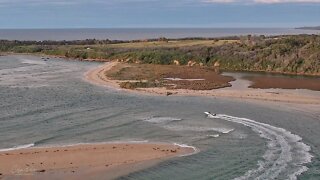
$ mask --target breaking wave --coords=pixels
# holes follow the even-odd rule
[[[29,148],[34,146],[36,144],[31,143],[33,144],[28,144],[16,146],[11,148],[0,149],[0,152],[11,151],[16,150]]]
[[[193,150],[193,152],[192,153],[180,155],[180,157],[187,156],[189,156],[197,153],[201,151],[197,148],[196,147],[184,144],[173,143],[173,144],[182,148],[192,148]]]
[[[282,128],[276,127],[268,124],[257,122],[253,120],[245,118],[241,118],[222,114],[217,114],[216,116],[209,114],[207,118],[213,118],[220,119],[236,123],[242,124],[246,126],[251,128],[253,131],[258,133],[261,138],[267,139],[267,150],[263,156],[264,160],[258,162],[258,168],[251,170],[247,172],[241,177],[235,178],[236,180],[253,179],[287,179],[294,180],[298,178],[296,177],[309,169],[304,165],[311,162],[312,156],[309,152],[311,148],[307,145],[301,142],[302,138]]]
[[[218,132],[223,134],[227,134],[233,131],[234,131],[234,129],[220,128],[209,127],[199,126],[195,126],[179,125],[165,125],[164,128],[175,131],[185,131],[202,132],[213,131]]]

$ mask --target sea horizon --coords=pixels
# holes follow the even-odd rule
[[[171,38],[212,38],[247,35],[265,35],[265,36],[282,35],[315,34],[319,34],[320,30],[311,30],[292,28],[287,28],[279,27],[281,28],[267,27],[268,28],[254,27],[250,28],[246,27],[225,28],[221,27],[209,28],[204,27],[198,28],[193,27],[187,28],[166,28],[162,27],[158,28],[153,27],[147,28],[142,28],[136,27],[138,28],[55,28],[13,29],[0,29],[0,40],[32,40],[36,41],[51,40],[59,41],[60,40],[75,40],[96,39],[100,40],[104,39],[117,40],[132,40],[149,39],[162,37]]]

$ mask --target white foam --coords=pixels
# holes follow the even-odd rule
[[[214,135],[207,135],[207,137],[210,137],[217,138],[221,135],[217,134],[212,134]]]
[[[226,129],[222,131],[221,132],[221,133],[226,134],[230,133],[231,132],[235,130],[233,129],[228,129],[230,130]]]
[[[10,148],[0,149],[0,152],[3,152],[16,150],[29,148],[34,146],[33,142],[32,144],[28,144],[16,146],[12,148]]]
[[[179,157],[189,156],[197,153],[201,151],[197,148],[193,146],[188,145],[184,144],[174,143],[173,144],[182,148],[192,148],[193,150],[193,152],[192,153],[180,155]]]
[[[171,117],[151,117],[146,119],[143,121],[154,123],[160,123],[167,122],[176,121],[180,121],[183,119]]]
[[[239,123],[251,128],[253,131],[258,133],[261,138],[267,139],[267,150],[263,156],[264,161],[258,161],[258,169],[253,169],[249,171],[244,175],[240,177],[236,178],[237,180],[252,179],[275,179],[280,177],[284,177],[287,179],[298,179],[296,177],[309,169],[303,165],[311,162],[312,156],[309,152],[310,151],[310,147],[302,142],[301,143],[302,138],[299,136],[291,133],[291,132],[279,127],[272,126],[268,124],[257,122],[253,120],[245,118],[242,118],[220,114],[215,116],[210,114],[207,117],[221,119],[237,123]]]
[[[42,65],[43,65],[47,64],[43,61],[40,61],[27,59],[21,59],[21,63],[26,64]]]

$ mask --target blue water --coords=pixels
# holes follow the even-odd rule
[[[320,156],[320,120],[318,113],[313,114],[281,108],[276,108],[265,105],[220,98],[160,96],[144,96],[93,85],[83,80],[83,74],[90,69],[98,66],[98,63],[71,61],[60,59],[52,59],[44,61],[37,57],[29,56],[1,56],[0,64],[0,149],[9,148],[21,145],[30,144],[38,146],[117,141],[137,141],[164,142],[185,144],[197,147],[201,152],[190,156],[175,158],[152,167],[126,176],[120,179],[255,179],[283,179],[294,178],[303,172],[299,179],[315,179],[319,178]],[[219,113],[217,117],[209,118],[204,115],[204,110]]]
[[[320,32],[319,30],[307,30],[284,28],[143,28],[123,28],[121,29],[117,28],[111,29],[0,29],[0,39],[15,40],[72,40],[95,39],[127,40],[146,39],[163,37],[172,38],[199,37],[220,37],[240,35],[246,35],[250,34],[255,35],[272,35],[295,34],[319,34]]]

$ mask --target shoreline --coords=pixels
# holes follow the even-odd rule
[[[58,58],[67,60],[84,61],[90,62],[107,63],[115,61],[115,60],[106,59],[96,58],[97,59],[93,58],[84,59],[68,57],[61,55],[53,55],[38,53],[40,54],[28,53],[21,53],[7,52],[2,53],[4,54],[0,54],[0,56],[20,55],[35,56],[42,58],[41,57]],[[251,73],[265,73],[275,75],[279,75],[296,76],[300,76],[313,77],[315,78],[320,77],[320,73],[316,74],[312,73],[294,73],[288,72],[272,71],[254,70],[231,70],[221,69],[222,71],[229,72]]]
[[[118,80],[113,80],[109,78],[104,73],[109,70],[121,62],[111,61],[113,62],[108,62],[96,68],[94,68],[85,73],[85,80],[93,84],[97,85],[111,88],[132,93],[136,93],[146,95],[167,95],[168,92],[175,96],[201,96],[212,97],[235,98],[239,99],[252,100],[269,101],[290,103],[307,104],[320,104],[320,97],[315,95],[303,93],[298,92],[294,90],[278,89],[255,89],[249,88],[245,89],[229,88],[225,88],[210,90],[194,90],[180,89],[168,90],[165,88],[138,88],[133,90],[129,89],[124,89],[120,87]]]
[[[156,165],[156,164],[174,157],[180,157],[190,155],[197,153],[197,149],[191,146],[181,145],[175,143],[171,144],[167,143],[121,142],[112,142],[108,143],[88,143],[68,145],[41,147],[29,147],[18,149],[11,148],[0,151],[0,178],[39,178],[60,178],[83,179],[90,177],[103,177],[106,179],[112,179],[121,176]]]

